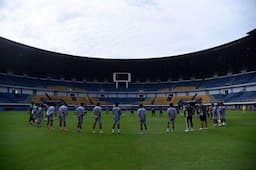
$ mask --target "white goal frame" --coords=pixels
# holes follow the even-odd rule
[[[115,82],[116,86],[117,89],[119,87],[119,83],[126,83],[126,88],[128,88],[129,81],[130,83],[131,81],[131,73],[127,72],[114,72],[113,75],[113,82]],[[121,80],[117,79],[118,75],[127,75],[127,79],[125,80]]]

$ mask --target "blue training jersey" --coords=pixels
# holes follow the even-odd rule
[[[53,106],[49,106],[51,107],[48,107],[46,114],[48,116],[53,115],[53,114],[55,111],[55,107]]]
[[[68,110],[67,106],[63,105],[61,106],[60,106],[58,110],[59,116],[65,116],[66,115]]]
[[[146,118],[146,109],[144,108],[139,108],[137,111],[138,115],[140,120],[145,120]]]
[[[120,120],[121,110],[119,107],[113,107],[112,112],[113,112],[114,120]]]
[[[225,106],[219,106],[218,110],[219,114],[225,114]]]
[[[79,117],[84,115],[85,109],[83,106],[78,106],[75,111],[76,111],[77,116]]]
[[[35,105],[33,105],[32,110],[32,114],[35,115],[37,114],[37,106]]]
[[[100,117],[101,116],[102,108],[101,106],[95,106],[93,109],[93,110],[95,117]]]
[[[175,119],[176,117],[177,111],[175,107],[170,107],[167,109],[167,113],[169,117],[169,119]]]

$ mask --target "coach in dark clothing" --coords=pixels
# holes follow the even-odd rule
[[[193,118],[194,110],[193,106],[192,106],[189,104],[187,104],[185,108],[184,116],[186,119],[186,127],[185,131],[187,132],[190,131],[188,130],[193,131]]]

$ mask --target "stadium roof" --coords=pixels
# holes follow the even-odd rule
[[[217,74],[223,75],[229,72],[239,72],[244,69],[251,70],[256,70],[256,62],[255,58],[256,52],[256,37],[253,30],[245,37],[235,41],[216,47],[206,50],[182,55],[167,57],[147,59],[103,59],[86,57],[82,57],[63,54],[43,50],[24,45],[4,38],[0,38],[1,61],[0,66],[0,72],[13,72],[17,74],[26,74],[36,76],[49,76],[58,78],[63,77],[70,79],[74,78],[81,79],[103,81],[112,81],[112,72],[132,72],[132,81],[159,81],[166,81],[170,79],[176,80],[182,77],[184,79],[190,79],[191,77],[200,78],[208,77]]]

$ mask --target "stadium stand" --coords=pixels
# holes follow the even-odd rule
[[[169,102],[167,97],[156,97],[154,103],[154,104],[159,105],[167,105],[171,102],[170,101]]]
[[[48,96],[48,97],[45,95],[33,95],[32,98],[32,102],[37,103],[44,103],[56,101],[54,102],[60,102],[64,101],[64,103],[72,105],[83,103],[86,104],[90,104],[90,102],[88,98],[89,97],[76,97],[76,98],[74,101],[71,96]]]
[[[194,81],[195,80],[187,81],[173,82],[153,83],[155,84],[140,83],[140,87],[137,83],[131,83],[128,89],[124,88],[116,89],[114,83],[107,83],[109,82],[103,83],[91,82],[87,83],[81,82],[72,82],[72,83],[61,80],[56,81],[54,80],[44,80],[28,77],[17,77],[17,75],[0,74],[0,84],[13,85],[23,86],[28,87],[35,87],[52,89],[59,90],[68,90],[72,89],[74,91],[101,91],[99,90],[108,91],[155,91],[192,91],[198,89],[227,86],[241,84],[252,83],[256,82],[256,72],[252,72],[250,73],[238,74],[219,77],[213,77],[209,79],[200,80]],[[198,86],[192,86],[196,84]]]
[[[233,102],[238,102],[255,101],[256,99],[256,91],[252,91],[250,92],[242,92],[226,94],[222,94],[212,95],[216,101]]]
[[[5,103],[3,102],[8,103],[25,103],[29,102],[30,96],[31,95],[25,94],[21,94],[5,93],[0,93],[0,102]]]
[[[196,88],[197,87],[191,86],[177,86],[172,90],[175,91],[194,91]]]
[[[72,88],[65,86],[47,86],[48,89],[61,90],[66,91],[72,89]]]
[[[184,82],[177,82],[151,84],[150,83],[149,88],[146,83],[143,86],[144,90],[142,92],[152,91],[153,86],[157,93],[164,93],[162,94],[177,92],[195,91],[199,89],[203,89],[221,87],[226,87],[243,84],[254,83],[256,82],[256,72],[248,73],[234,75],[230,75],[222,77],[214,77],[207,80],[198,80],[196,84],[200,84],[200,87],[190,86],[177,86],[177,84],[184,84]],[[57,91],[66,91],[67,94],[71,92],[69,96],[58,95],[58,97],[52,97],[53,99],[57,99],[62,98],[66,103],[71,104],[76,104],[82,102],[89,104],[93,104],[99,102],[102,104],[112,104],[118,101],[123,104],[126,103],[130,103],[134,104],[138,103],[151,104],[159,104],[164,105],[170,102],[177,103],[181,100],[179,96],[172,97],[172,100],[167,100],[167,97],[146,98],[144,101],[139,101],[138,97],[120,98],[106,98],[105,101],[100,101],[98,97],[94,97],[90,100],[86,97],[82,98],[78,97],[72,93],[83,92],[85,93],[90,90],[84,88],[82,89],[81,83],[72,82],[72,86],[64,86],[69,82],[62,81],[58,81],[58,86],[51,85],[46,86],[45,85],[46,89]],[[26,78],[24,79],[15,75],[1,75],[1,84],[8,86],[13,85],[17,86],[18,85],[22,87],[40,88],[44,88],[43,84],[52,84],[56,82],[53,80],[37,80],[33,78]],[[238,92],[240,93],[223,94],[205,95],[201,95],[203,103],[219,101],[229,102],[238,101],[248,101],[253,100],[254,92]],[[35,96],[27,94],[17,95],[12,95],[11,93],[1,94],[2,97],[0,99],[1,102],[26,102],[29,97],[36,102],[42,101],[42,96],[38,95]],[[94,91],[108,92],[109,91],[116,91],[116,89],[112,87],[111,83],[95,83],[90,83],[90,89]],[[126,89],[119,89],[119,92],[141,92],[142,86],[138,86],[138,83],[128,90]],[[194,96],[183,96],[183,100],[192,99],[190,98]],[[186,85],[195,84],[194,81],[186,81]],[[173,88],[162,88],[168,85]],[[246,97],[250,98],[247,100],[244,98]],[[199,95],[195,98],[198,99]],[[130,86],[133,86],[132,82]],[[242,95],[244,93],[247,95]],[[43,95],[43,100],[45,97]],[[138,89],[134,88],[137,87]]]
[[[90,104],[95,105],[97,103],[101,103],[99,104],[104,105],[107,103],[104,101],[100,101],[99,98],[95,97],[89,97]]]
[[[256,31],[254,30],[244,37],[235,41],[216,47],[206,50],[178,56],[166,57],[151,59],[133,59],[129,60],[107,59],[98,59],[87,57],[78,57],[41,50],[11,41],[0,37],[0,49],[1,53],[0,72],[0,103],[29,103],[31,100],[37,103],[53,101],[62,101],[70,105],[75,105],[81,102],[89,105],[93,105],[99,102],[103,105],[118,102],[122,104],[135,104],[142,103],[146,105],[167,105],[171,102],[177,104],[182,101],[191,100],[199,100],[203,103],[207,103],[220,101],[229,102],[238,102],[255,101],[256,97],[256,62],[255,57],[256,45]],[[118,89],[113,81],[113,72],[129,72],[132,76],[132,80],[129,84],[128,88],[121,86]],[[17,94],[13,94],[13,90],[18,90]],[[101,69],[95,69],[96,64]],[[105,93],[105,97],[98,97]],[[55,63],[59,64],[57,68]],[[69,70],[68,72],[62,70]]]
[[[149,97],[147,98],[143,99],[145,100],[138,102],[141,103],[144,105],[150,105],[155,104],[155,101],[156,97]]]
[[[123,104],[136,104],[136,106],[139,102],[139,99],[137,98],[132,97],[126,98],[118,98],[114,97],[116,98],[107,97],[106,99],[105,97],[105,102],[106,104],[110,104],[112,105],[116,103]]]

